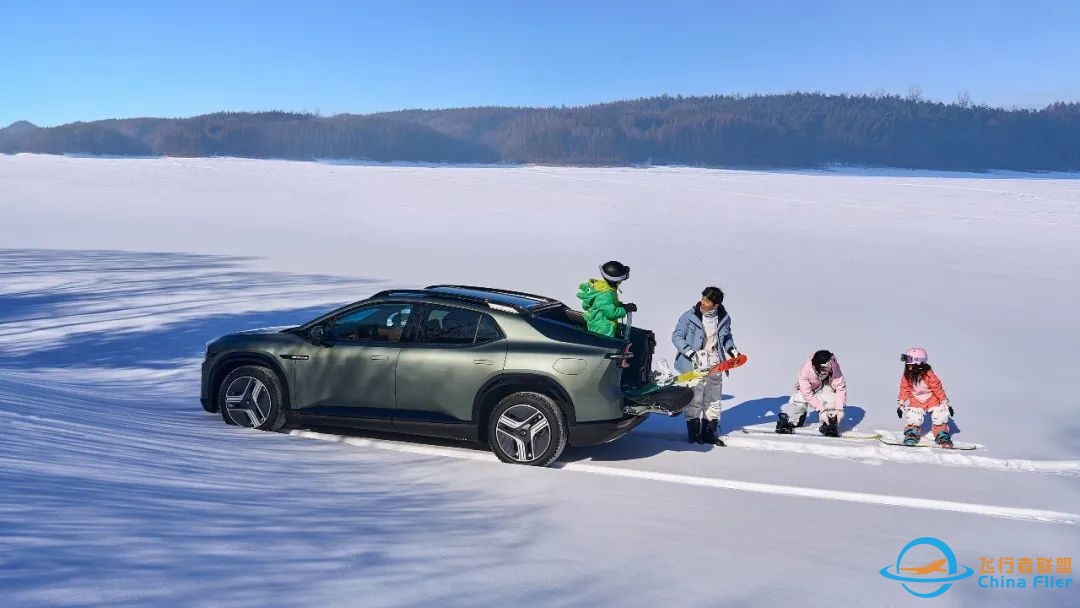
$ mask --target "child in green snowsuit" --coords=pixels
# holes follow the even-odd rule
[[[617,320],[625,317],[628,312],[634,312],[638,309],[634,303],[620,303],[618,295],[618,286],[629,277],[629,267],[617,261],[610,261],[600,267],[602,279],[591,279],[579,285],[577,296],[582,302],[584,314],[589,331],[611,337],[616,336]]]

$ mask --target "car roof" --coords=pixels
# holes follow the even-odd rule
[[[456,301],[511,309],[510,312],[532,312],[554,306],[562,306],[561,302],[547,297],[526,293],[483,287],[456,285],[431,285],[422,290],[414,289],[400,289],[381,291],[372,298],[399,298],[418,299],[431,298]]]
[[[433,285],[425,289],[440,294],[444,294],[461,297],[473,298],[487,302],[529,310],[533,310],[560,303],[556,300],[538,295],[512,291],[481,287],[453,285]]]

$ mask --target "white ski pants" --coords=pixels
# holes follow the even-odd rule
[[[709,420],[719,420],[721,415],[722,395],[722,378],[719,373],[711,376],[707,376],[693,386],[693,398],[690,404],[685,408],[684,412],[687,419],[702,418]]]
[[[839,420],[843,420],[844,410],[836,407],[836,394],[830,385],[824,384],[814,395],[822,401],[823,409],[820,415],[821,421],[824,422],[826,416],[836,416]],[[791,397],[788,403],[781,407],[781,411],[788,415],[789,421],[793,424],[797,423],[800,417],[808,411],[810,405],[797,390]]]

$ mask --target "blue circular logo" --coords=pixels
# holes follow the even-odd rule
[[[913,595],[923,598],[931,598],[939,596],[951,588],[953,582],[967,578],[973,574],[972,568],[958,564],[954,553],[948,545],[939,539],[931,537],[923,537],[911,541],[900,551],[895,564],[881,569],[880,574],[889,579],[900,581],[904,589]],[[922,566],[914,567],[900,567],[907,552],[916,547],[924,545],[932,546],[941,552],[942,558]],[[941,583],[940,587],[929,593],[921,593],[913,590],[905,583]],[[913,573],[910,576],[903,573]]]

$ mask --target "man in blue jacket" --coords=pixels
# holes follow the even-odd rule
[[[731,332],[731,319],[723,304],[724,294],[718,287],[710,286],[703,290],[701,300],[681,316],[672,335],[672,341],[677,350],[675,368],[679,373],[710,368],[727,358],[739,356]],[[694,398],[685,411],[689,442],[725,446],[718,433],[722,396],[722,378],[720,374],[706,376],[693,387]]]

